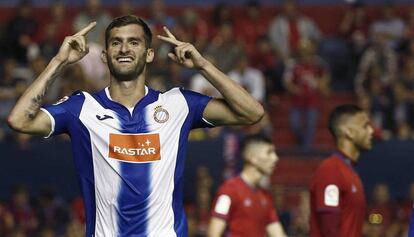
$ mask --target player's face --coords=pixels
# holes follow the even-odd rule
[[[349,125],[352,130],[353,135],[352,136],[353,143],[359,148],[363,150],[367,150],[371,149],[372,145],[373,128],[372,128],[368,115],[364,112],[360,112],[362,113],[358,113],[352,117],[349,121],[350,125]]]
[[[152,62],[153,53],[152,49],[146,48],[143,28],[136,24],[132,24],[124,26],[112,28],[108,40],[108,45],[106,51],[106,60],[111,73],[117,80],[128,81],[136,79],[144,70],[146,63]]]
[[[279,158],[278,157],[276,153],[274,145],[262,143],[257,145],[257,149],[255,149],[255,153],[256,159],[255,158],[256,166],[266,175],[271,175]]]

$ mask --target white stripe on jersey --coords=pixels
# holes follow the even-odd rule
[[[146,121],[149,121],[148,131],[154,131],[165,136],[160,136],[162,146],[161,153],[162,158],[160,162],[155,162],[151,167],[151,193],[148,226],[149,233],[147,237],[157,237],[162,236],[171,237],[176,236],[174,229],[174,214],[172,206],[174,186],[174,177],[181,129],[188,113],[188,107],[181,106],[187,104],[186,100],[180,92],[178,88],[159,95],[159,100],[152,104],[147,106],[146,111]],[[168,126],[163,126],[154,120],[153,115],[155,108],[158,104],[162,104],[164,108],[168,108],[169,116],[171,120]],[[158,230],[171,230],[167,232],[158,232]]]
[[[103,136],[103,133],[119,133],[120,126],[114,111],[103,108],[90,94],[84,92],[85,99],[79,118],[89,131],[90,135],[93,163],[95,187],[96,211],[95,236],[117,236],[118,231],[117,228],[118,227],[116,214],[117,193],[119,192],[121,180],[118,175],[119,171],[119,161],[106,158],[108,153],[109,135]],[[112,116],[115,119],[102,122],[97,122],[94,114],[104,114]]]

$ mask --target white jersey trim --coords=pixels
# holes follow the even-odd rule
[[[43,138],[48,138],[54,133],[55,127],[55,120],[53,116],[45,109],[44,108],[40,108],[40,110],[44,112],[50,119],[51,125],[51,129],[50,133],[46,136]]]

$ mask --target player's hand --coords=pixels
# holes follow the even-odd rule
[[[177,40],[175,36],[169,31],[167,27],[164,26],[163,28],[167,36],[158,35],[157,38],[165,42],[169,43],[174,46],[174,53],[169,53],[168,56],[175,62],[188,68],[195,68],[200,69],[205,65],[207,61],[198,51],[191,43],[184,42]]]
[[[86,38],[86,34],[95,27],[96,23],[97,22],[93,22],[75,34],[74,35],[65,37],[65,38],[58,53],[55,58],[66,65],[71,64],[78,61],[84,57],[89,51],[89,49]]]

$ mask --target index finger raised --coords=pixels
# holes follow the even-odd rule
[[[91,22],[89,25],[82,29],[73,36],[85,36],[89,31],[95,27],[97,23],[95,22]]]

